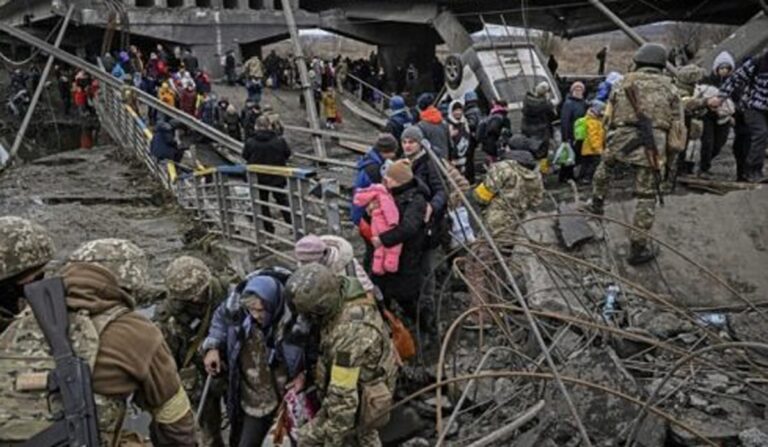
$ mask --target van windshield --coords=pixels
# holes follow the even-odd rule
[[[531,91],[539,82],[549,82],[545,76],[541,75],[534,76],[530,75],[520,75],[510,78],[498,79],[493,83],[501,98],[505,99],[509,103],[521,102],[525,99],[526,92]]]

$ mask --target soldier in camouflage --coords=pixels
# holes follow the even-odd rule
[[[154,445],[195,446],[194,421],[189,401],[176,371],[173,359],[159,329],[146,318],[134,310],[135,301],[132,295],[146,286],[148,264],[144,252],[129,241],[118,239],[102,239],[85,243],[70,255],[65,266],[59,273],[64,283],[66,304],[70,314],[69,336],[76,354],[87,361],[92,369],[92,387],[97,408],[102,446],[117,446],[126,441],[140,441],[138,435],[125,433],[122,428],[126,399],[133,394],[134,401],[151,414],[150,436]],[[51,404],[45,381],[26,380],[17,382],[14,378],[50,371],[54,364],[49,347],[32,313],[24,310],[0,337],[0,398],[3,403],[0,413],[0,443],[25,441],[48,427],[57,408]]]
[[[166,299],[158,308],[156,320],[173,355],[183,384],[195,407],[199,404],[206,375],[200,348],[207,333],[214,311],[226,298],[228,290],[226,282],[214,276],[202,260],[191,256],[181,256],[170,263],[165,272]],[[201,446],[223,446],[221,407],[221,401],[226,389],[226,382],[221,378],[217,378],[212,381],[200,418]]]
[[[484,221],[503,253],[509,255],[513,247],[512,242],[518,221],[523,219],[527,211],[539,205],[542,201],[544,189],[541,175],[537,168],[537,164],[531,152],[518,150],[509,150],[502,153],[499,160],[491,165],[483,182],[469,193],[470,203],[477,204],[484,208],[483,213]],[[489,277],[489,266],[493,265],[495,258],[492,250],[485,238],[481,238],[472,246],[472,251],[478,257],[470,256],[465,257],[465,273],[470,286],[472,306],[478,306],[491,301],[489,290],[493,290],[498,282]],[[484,313],[470,315],[469,321],[484,325]]]
[[[635,144],[638,139],[638,119],[625,91],[628,86],[636,86],[639,92],[640,109],[651,119],[653,126],[653,135],[658,151],[658,169],[664,172],[668,157],[667,146],[670,130],[684,125],[680,98],[670,78],[662,73],[667,59],[667,50],[660,44],[644,44],[634,55],[635,70],[614,87],[609,98],[606,114],[606,148],[593,180],[593,197],[589,210],[595,214],[602,214],[610,179],[609,170],[618,165],[628,165],[636,168],[635,191],[637,202],[633,222],[634,226],[646,232],[651,230],[655,218],[657,193],[654,177],[654,168],[647,158],[644,146]],[[644,264],[655,258],[656,253],[648,237],[634,230],[630,235],[630,251],[628,262],[632,265]]]
[[[40,226],[28,220],[13,216],[2,216],[0,220],[0,333],[4,330],[21,310],[20,300],[23,296],[23,287],[27,284],[42,278],[44,266],[52,259],[55,249],[53,241],[46,230]]]
[[[320,387],[321,408],[316,418],[301,428],[299,434],[298,446],[339,446],[344,445],[381,446],[378,430],[389,418],[385,410],[392,403],[397,371],[394,349],[388,331],[373,298],[368,297],[357,279],[348,277],[336,276],[326,267],[316,263],[301,266],[291,277],[286,285],[288,296],[297,311],[314,320],[321,327],[320,354],[315,374],[315,382]]]

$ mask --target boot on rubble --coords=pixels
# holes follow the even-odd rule
[[[627,259],[628,264],[635,266],[647,263],[654,259],[657,255],[656,250],[651,245],[640,242],[632,242],[630,246],[630,253]]]
[[[594,196],[582,209],[588,213],[602,216],[604,213],[604,199],[600,197]]]

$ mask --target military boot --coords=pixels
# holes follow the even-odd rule
[[[630,248],[630,253],[627,259],[628,264],[635,266],[644,264],[654,259],[657,255],[656,250],[649,244],[638,242],[632,242]]]
[[[604,215],[604,199],[600,197],[594,196],[583,208],[583,210],[589,213],[597,215]]]

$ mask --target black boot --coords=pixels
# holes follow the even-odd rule
[[[638,242],[632,242],[630,248],[630,253],[627,259],[628,264],[635,266],[647,263],[654,259],[657,255],[656,250],[651,245]]]
[[[597,215],[604,215],[604,198],[594,196],[591,200],[584,208],[586,212]]]

